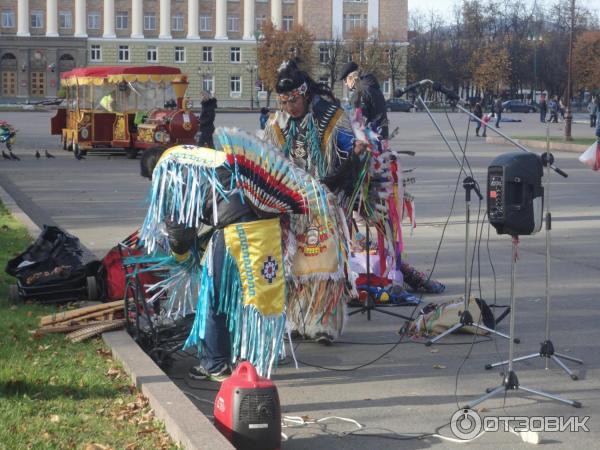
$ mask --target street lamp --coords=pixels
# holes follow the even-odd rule
[[[253,93],[255,88],[254,83],[254,73],[257,71],[258,67],[255,63],[248,61],[246,63],[246,69],[250,74],[251,79],[250,98],[250,107],[252,111],[254,108],[254,93]]]
[[[567,75],[567,93],[565,117],[565,140],[570,141],[573,139],[571,134],[572,118],[571,102],[572,92],[572,71],[573,49],[573,38],[575,22],[575,0],[571,0],[571,17],[570,24],[569,49]]]
[[[533,53],[534,61],[533,59],[534,67],[534,80],[531,98],[532,104],[535,100],[537,85],[537,55],[538,41],[540,44],[543,40],[542,36],[531,33],[528,37],[529,41],[533,42]]]

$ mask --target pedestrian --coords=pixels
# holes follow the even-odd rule
[[[487,136],[486,132],[487,130],[487,126],[491,120],[492,118],[492,114],[490,113],[486,114],[485,114],[482,119],[483,123],[483,130],[482,137],[486,137]]]
[[[545,124],[547,112],[548,106],[545,94],[541,94],[540,99],[539,105],[540,111],[540,121]]]
[[[344,65],[340,74],[340,78],[353,93],[351,100],[352,107],[361,109],[363,117],[372,130],[377,131],[383,139],[388,139],[388,125],[387,110],[384,96],[379,83],[376,77],[373,73],[360,70],[356,62],[351,61]]]
[[[259,116],[260,129],[263,130],[265,129],[269,116],[270,112],[268,108],[263,106],[260,110],[260,118]]]
[[[496,120],[495,124],[496,128],[500,128],[500,123],[502,115],[503,110],[502,99],[501,97],[498,97],[495,102],[494,105],[494,111],[496,115]]]
[[[565,112],[565,108],[566,109],[564,104],[562,98],[559,98],[558,100],[558,104],[559,112],[561,116],[562,120],[564,120],[565,116],[564,117]]]
[[[217,99],[208,92],[202,92],[201,103],[202,110],[199,119],[199,128],[200,134],[198,142],[198,145],[203,147],[214,148],[213,138],[213,134],[215,130],[215,126],[214,124],[217,105]]]
[[[590,127],[596,127],[597,118],[598,112],[598,96],[593,96],[589,104],[588,105],[588,110],[590,114]]]
[[[555,96],[549,101],[548,106],[550,111],[550,115],[549,122],[552,123],[558,123],[558,113],[559,107],[558,100],[556,96]]]
[[[479,136],[479,132],[482,125],[480,120],[482,119],[483,115],[483,109],[481,105],[481,101],[477,101],[475,105],[473,113],[476,118],[481,119],[477,121],[476,128],[476,136]]]

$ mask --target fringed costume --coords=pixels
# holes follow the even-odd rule
[[[216,135],[221,151],[191,146],[178,146],[165,151],[153,172],[150,205],[142,230],[142,237],[150,251],[159,246],[173,250],[173,231],[179,227],[196,232],[203,224],[213,227],[212,235],[204,251],[198,250],[198,239],[191,249],[177,248],[177,258],[188,275],[198,277],[199,282],[184,284],[189,287],[199,286],[196,292],[187,288],[186,295],[195,297],[195,323],[184,347],[198,346],[201,365],[208,373],[222,368],[224,364],[231,367],[241,359],[249,360],[261,375],[269,377],[281,350],[286,318],[286,260],[289,256],[290,232],[283,232],[281,223],[291,212],[330,225],[331,207],[328,203],[326,190],[316,181],[290,164],[276,152],[261,142],[239,131],[218,129]],[[173,277],[163,283],[162,290],[182,285],[183,280]]]
[[[296,254],[293,260],[291,283],[289,293],[288,320],[292,329],[309,338],[326,336],[329,343],[341,334],[346,318],[346,304],[350,289],[348,281],[347,258],[348,231],[344,217],[345,209],[349,207],[348,198],[354,186],[353,180],[360,164],[358,156],[353,153],[354,136],[350,122],[344,111],[332,101],[321,95],[309,95],[306,82],[290,95],[307,95],[307,111],[302,117],[296,118],[283,111],[278,111],[270,117],[265,130],[264,139],[276,146],[287,157],[300,167],[324,183],[332,193],[329,198],[336,206],[335,222],[328,225],[295,216],[291,217],[291,230],[296,242]],[[342,244],[335,245],[336,240]]]

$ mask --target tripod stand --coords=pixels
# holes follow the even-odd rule
[[[366,245],[365,243],[366,251],[366,255],[367,293],[367,297],[365,303],[356,310],[347,314],[350,316],[360,313],[367,312],[367,320],[371,321],[371,310],[392,316],[404,319],[408,321],[412,319],[412,317],[405,316],[400,314],[385,310],[386,308],[402,306],[403,305],[384,305],[375,303],[375,300],[372,293],[370,292],[371,282],[370,250],[370,225],[368,221],[366,221]],[[381,255],[380,257],[385,257],[385,255]]]
[[[508,372],[505,374],[501,385],[495,388],[488,389],[485,395],[465,406],[465,408],[471,408],[496,395],[511,390],[520,390],[570,405],[577,408],[581,408],[581,403],[577,401],[571,400],[538,390],[527,387],[519,384],[518,377],[513,369],[514,357],[514,341],[510,338],[509,343]],[[514,336],[515,324],[515,291],[516,271],[518,236],[512,236],[512,243],[511,273],[510,302],[511,313],[510,322],[510,329],[509,333],[511,338]]]
[[[464,327],[468,326],[509,339],[508,335],[501,333],[482,324],[474,321],[472,315],[468,309],[469,305],[470,291],[470,285],[468,261],[469,253],[469,238],[471,191],[474,191],[481,201],[483,198],[475,180],[468,175],[463,181],[463,186],[465,190],[466,219],[465,224],[465,238],[464,269],[465,273],[464,280],[464,309],[457,323],[439,335],[427,341],[424,345],[430,346],[446,336]],[[517,338],[516,342],[519,342]]]
[[[549,360],[553,361],[570,376],[572,380],[577,380],[578,376],[571,371],[563,362],[562,359],[583,365],[583,361],[579,359],[560,353],[555,352],[555,348],[553,343],[550,339],[550,263],[551,259],[550,250],[550,237],[551,223],[550,200],[550,168],[554,162],[554,158],[547,147],[546,153],[542,157],[542,161],[546,169],[546,179],[544,188],[546,197],[546,218],[545,223],[546,251],[545,255],[546,269],[546,283],[545,287],[546,301],[545,334],[545,338],[541,345],[539,352],[524,356],[515,358],[513,362],[523,361],[533,359],[538,357],[545,358],[545,368],[548,369]],[[503,361],[495,363],[489,364],[484,367],[489,370],[494,367],[505,365],[510,363],[510,361]],[[547,138],[549,142],[549,131],[547,126]]]

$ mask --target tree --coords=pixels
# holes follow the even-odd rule
[[[392,97],[396,90],[396,86],[398,81],[402,80],[406,83],[406,63],[404,55],[406,54],[404,47],[401,47],[397,41],[391,40],[386,40],[383,45],[383,51],[384,61],[382,61],[385,65],[387,71],[385,78],[390,78]]]
[[[596,91],[600,90],[600,31],[588,31],[579,36],[574,45],[573,59],[574,89],[587,89],[591,91]]]
[[[263,83],[264,88],[267,92],[267,106],[269,105],[271,94],[275,88],[277,80],[278,70],[281,64],[286,60],[297,58],[304,65],[310,67],[312,60],[312,50],[314,38],[309,32],[300,25],[296,25],[291,31],[277,30],[270,21],[263,25],[262,31],[263,37],[260,41],[258,47],[258,58],[260,62],[259,72],[259,76]]]
[[[473,78],[476,85],[485,92],[490,94],[494,93],[499,94],[502,88],[510,81],[511,69],[512,66],[509,53],[503,42],[492,41],[474,53],[474,57],[471,62],[473,73]]]
[[[352,61],[356,62],[362,70],[373,73],[379,79],[386,75],[381,64],[382,56],[384,52],[384,48],[382,44],[376,36],[376,32],[369,34],[366,28],[354,28],[349,35],[346,46],[346,50]]]
[[[336,38],[322,43],[320,48],[328,50],[327,51],[326,61],[319,61],[327,70],[330,81],[330,87],[333,92],[338,76],[339,68],[343,61],[344,51],[344,45],[343,40],[339,38]]]

